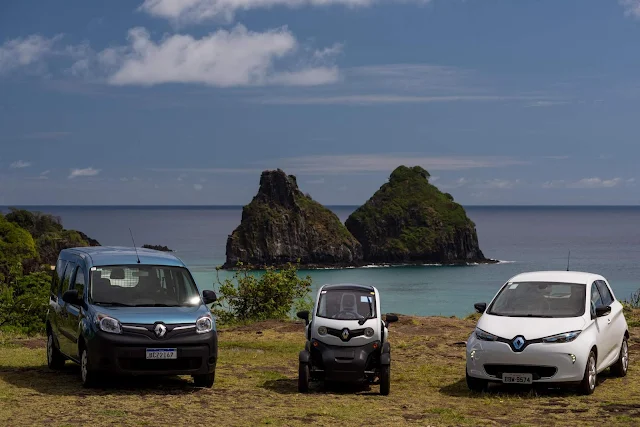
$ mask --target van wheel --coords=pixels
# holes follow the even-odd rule
[[[56,346],[54,338],[51,332],[49,331],[47,341],[47,363],[49,368],[55,370],[59,370],[64,366],[65,362],[65,358]]]
[[[622,377],[626,376],[628,368],[629,359],[627,338],[625,336],[622,342],[618,359],[611,367],[611,372],[614,376]]]
[[[81,352],[81,373],[82,385],[86,388],[90,388],[96,386],[98,382],[98,373],[92,368],[88,354],[87,348],[83,348]]]
[[[299,366],[298,389],[299,392],[304,393],[309,390],[310,372],[309,365],[305,363],[300,363]]]
[[[468,372],[466,372],[466,382],[469,389],[470,390],[474,392],[482,392],[486,390],[488,386],[488,381],[481,379],[469,376]]]
[[[380,371],[380,395],[389,395],[390,389],[390,365],[382,365]]]
[[[596,386],[597,376],[596,357],[594,352],[590,351],[585,368],[583,379],[579,386],[579,390],[582,394],[589,395],[593,393]]]
[[[215,380],[215,372],[212,373],[199,375],[194,375],[193,377],[194,381],[194,385],[197,387],[206,388],[212,388],[213,385]]]

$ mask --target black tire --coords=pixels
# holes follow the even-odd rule
[[[380,369],[380,394],[385,396],[390,394],[390,365],[382,365]]]
[[[300,363],[299,366],[298,389],[299,393],[305,393],[309,390],[310,372],[309,365],[305,363]]]
[[[592,394],[595,389],[597,381],[597,360],[593,349],[589,354],[585,368],[583,379],[580,384],[578,388],[581,394],[588,395]]]
[[[59,350],[55,343],[55,339],[50,331],[47,338],[47,363],[49,368],[53,370],[57,370],[62,369],[65,363],[65,358]]]
[[[628,368],[629,360],[628,345],[628,341],[626,337],[624,337],[620,349],[620,353],[618,359],[611,367],[611,373],[618,377],[622,377],[626,376]]]
[[[486,390],[488,386],[488,381],[486,380],[481,379],[469,376],[468,372],[466,372],[466,382],[468,387],[471,391],[480,393]]]
[[[81,354],[80,358],[81,378],[83,387],[87,388],[91,388],[96,386],[99,382],[99,374],[93,369],[91,361],[88,352],[86,348],[81,348]]]
[[[195,375],[193,376],[194,384],[196,387],[205,388],[212,388],[213,385],[215,380],[215,372],[207,374]]]

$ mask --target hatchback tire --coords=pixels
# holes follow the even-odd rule
[[[212,388],[213,385],[215,380],[215,372],[213,373],[198,375],[194,375],[193,377],[194,381],[194,385],[197,387],[204,388]]]
[[[385,396],[390,394],[390,365],[382,365],[380,371],[380,394]]]
[[[99,380],[99,374],[93,368],[86,348],[82,348],[81,353],[80,367],[81,369],[81,378],[83,387],[88,388],[94,387],[98,384]]]
[[[596,358],[595,354],[592,349],[589,354],[585,368],[583,379],[579,386],[579,391],[585,395],[589,395],[593,393],[595,389],[597,380],[597,371]]]
[[[54,336],[50,333],[48,333],[47,342],[47,363],[49,368],[53,370],[57,370],[62,369],[65,363],[65,358],[56,346]]]
[[[469,376],[468,372],[466,372],[466,382],[468,387],[471,391],[480,393],[486,390],[488,386],[488,381],[486,380],[481,379]]]
[[[309,390],[310,372],[309,365],[305,363],[299,363],[298,389],[299,393],[305,393]]]
[[[622,377],[626,376],[628,368],[629,360],[628,345],[628,341],[626,337],[624,337],[620,349],[620,353],[618,359],[611,367],[611,373],[618,377]]]

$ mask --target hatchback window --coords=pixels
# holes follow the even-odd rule
[[[92,268],[90,298],[92,302],[98,304],[124,306],[192,306],[201,304],[201,300],[196,286],[191,276],[185,268],[164,266],[128,266],[108,266]]]
[[[604,282],[600,280],[598,281],[597,282],[597,286],[604,306],[608,306],[613,303],[614,300],[612,295],[608,287],[605,282]]]
[[[359,320],[363,318],[376,318],[375,293],[370,291],[353,289],[345,289],[339,290],[335,290],[328,290],[322,291],[319,301],[317,314],[319,317],[343,320]]]
[[[492,315],[518,317],[575,317],[582,316],[585,311],[586,288],[584,284],[547,282],[519,282],[517,283],[509,283],[503,287],[489,307],[487,313]]]

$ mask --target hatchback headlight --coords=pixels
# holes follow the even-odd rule
[[[543,338],[542,341],[545,343],[565,343],[574,341],[579,335],[582,331],[570,331],[572,332],[567,332]]]
[[[213,322],[210,316],[203,316],[196,321],[196,332],[201,334],[204,333],[211,332],[213,328]]]
[[[475,334],[477,339],[485,341],[496,341],[497,337],[498,336],[496,336],[476,327]]]
[[[325,326],[322,326],[318,327],[317,331],[319,335],[323,336],[327,334],[327,328]]]
[[[116,319],[99,313],[96,317],[97,323],[100,329],[101,330],[108,333],[118,334],[122,334],[122,328],[120,322]]]
[[[369,328],[366,328],[364,332],[365,336],[370,338],[371,337],[374,335],[374,330],[372,328],[368,327]]]

